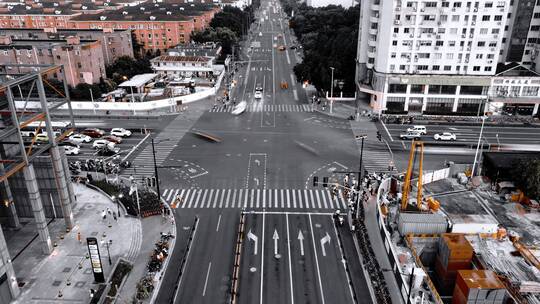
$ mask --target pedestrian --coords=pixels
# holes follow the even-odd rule
[[[108,206],[107,208],[107,212],[110,216],[112,212],[110,208]]]
[[[107,216],[107,214],[105,210],[102,210],[102,216],[103,220],[105,220]]]
[[[116,213],[112,213],[113,217],[114,220],[117,221],[117,218]]]

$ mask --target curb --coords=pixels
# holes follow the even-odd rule
[[[91,189],[99,192],[104,195],[114,204],[115,204],[111,197],[104,191],[98,187],[93,185],[89,183],[85,183],[87,184],[81,184]],[[123,212],[123,216],[126,217],[135,217],[133,216],[128,214],[126,209],[124,205],[120,203],[118,203]]]
[[[157,283],[150,298],[150,302],[148,303],[155,303],[156,298],[159,293],[162,283],[163,275],[164,275],[173,254],[177,237],[176,222],[173,211],[163,198],[160,200],[162,200],[164,207],[165,208],[169,209],[171,215],[174,223],[171,225],[173,226],[172,230],[174,237],[170,243],[169,249],[169,254],[163,265],[163,266],[159,273],[159,278]]]

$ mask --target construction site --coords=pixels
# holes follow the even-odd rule
[[[470,166],[451,166],[430,172],[423,171],[423,143],[414,141],[412,146],[407,170],[403,176],[387,178],[378,189],[377,198],[381,235],[389,247],[388,252],[393,272],[405,302],[416,303],[450,303],[454,304],[469,303],[495,304],[516,303],[540,303],[540,214],[537,201],[527,197],[509,181],[493,181],[487,176],[472,176]]]
[[[57,143],[72,132],[74,124],[67,83],[55,79],[55,86],[50,83],[51,79],[57,77],[61,79],[64,72],[63,66],[37,65],[13,65],[10,72],[0,75],[0,111],[1,115],[0,146],[0,198],[2,202],[0,209],[0,218],[2,225],[0,232],[0,303],[8,303],[19,295],[20,283],[15,273],[13,262],[24,248],[13,248],[13,238],[29,237],[28,242],[38,241],[43,255],[50,255],[56,245],[56,235],[50,235],[48,224],[55,219],[63,220],[67,233],[73,228],[74,222],[72,209],[76,202],[64,149],[59,149]],[[50,119],[59,108],[67,105],[69,112],[66,118],[65,113],[63,119],[69,123],[58,126]],[[37,130],[31,140],[23,139],[21,131],[30,127]],[[42,106],[38,109],[26,110],[26,104],[30,101],[39,101]]]

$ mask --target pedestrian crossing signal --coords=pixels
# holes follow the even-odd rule
[[[318,186],[318,178],[319,177],[315,176],[313,178],[313,185],[314,187]]]
[[[328,177],[323,177],[323,187],[328,187]]]

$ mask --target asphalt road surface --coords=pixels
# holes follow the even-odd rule
[[[163,124],[163,130],[157,137],[167,141],[156,145],[156,149],[163,149],[159,161],[159,179],[162,197],[169,203],[178,198],[178,207],[175,211],[178,231],[182,231],[197,217],[199,221],[189,249],[186,255],[185,242],[178,242],[165,276],[158,300],[164,303],[229,303],[231,295],[234,254],[241,212],[263,212],[268,209],[281,215],[267,215],[263,226],[260,215],[250,215],[249,227],[259,238],[258,255],[252,256],[253,249],[248,240],[244,240],[246,263],[252,260],[257,270],[252,273],[250,264],[241,264],[238,291],[240,303],[356,303],[351,294],[357,295],[362,303],[370,303],[368,290],[362,269],[354,248],[351,235],[345,228],[336,230],[330,217],[334,210],[347,208],[345,201],[332,200],[327,190],[321,186],[313,188],[312,177],[330,176],[333,170],[357,170],[359,150],[350,128],[336,127],[344,125],[343,121],[311,111],[305,91],[293,76],[292,68],[298,61],[298,54],[289,48],[295,38],[291,35],[278,1],[263,0],[250,36],[241,52],[244,63],[233,76],[237,83],[231,92],[231,102],[247,101],[248,107],[244,113],[236,115],[231,114],[232,106],[212,108],[212,104],[190,125],[180,117]],[[349,285],[343,262],[343,255],[347,256],[347,264],[354,273],[353,286]],[[281,258],[275,259],[273,235],[275,228],[279,236],[278,245]],[[255,101],[254,92],[259,85],[263,90],[263,98]],[[304,238],[304,257],[297,239],[300,230]],[[328,234],[329,240],[321,249],[320,240]],[[214,141],[194,133],[203,133],[220,140]],[[287,46],[285,51],[278,50],[273,44]],[[280,82],[288,82],[288,88],[282,90]],[[338,233],[342,237],[343,251],[339,246]],[[150,163],[151,154],[145,155],[146,164]],[[303,215],[284,214],[292,210]],[[261,264],[265,273],[261,275]],[[182,258],[186,261],[182,268]],[[261,295],[261,283],[264,291]]]

